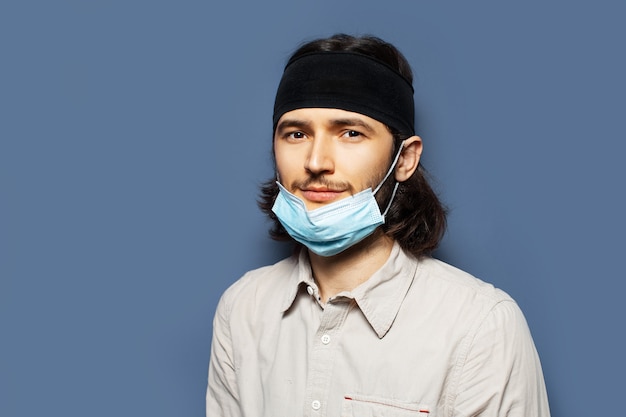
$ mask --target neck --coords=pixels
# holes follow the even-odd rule
[[[330,298],[343,291],[351,291],[359,285],[364,282],[386,262],[391,252],[394,241],[378,228],[372,235],[357,244],[334,256],[330,257],[319,256],[309,251],[309,257],[313,274],[319,286],[321,299],[325,302]]]

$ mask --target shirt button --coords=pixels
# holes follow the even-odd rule
[[[315,401],[312,401],[311,405],[314,410],[319,410],[321,407],[321,402],[317,400],[313,400]]]
[[[307,291],[309,295],[313,295],[314,291],[312,287],[310,286],[308,286],[307,289]]]
[[[330,343],[331,338],[330,337],[328,334],[324,334],[321,338],[322,343],[326,345],[326,344]]]

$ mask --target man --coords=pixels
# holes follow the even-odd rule
[[[207,393],[207,417],[228,416],[429,416],[550,416],[539,359],[523,315],[513,300],[500,290],[429,256],[440,240],[445,228],[445,211],[426,180],[419,164],[423,142],[415,133],[411,66],[395,47],[377,38],[338,35],[304,44],[291,56],[279,85],[274,108],[274,152],[277,176],[263,187],[260,206],[275,222],[271,235],[278,239],[294,239],[298,249],[291,258],[246,274],[223,294],[216,312]]]

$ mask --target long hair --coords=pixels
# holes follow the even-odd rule
[[[397,241],[404,250],[418,256],[429,254],[438,246],[445,232],[446,226],[446,210],[427,180],[427,173],[420,162],[418,168],[410,178],[400,183],[395,197],[382,226],[383,232]],[[386,63],[396,70],[411,83],[413,79],[412,71],[405,57],[392,45],[376,37],[371,36],[355,37],[344,34],[338,34],[328,38],[319,39],[303,44],[294,53],[291,58],[312,52],[339,51],[355,52],[375,58]],[[269,232],[271,237],[276,240],[295,242],[287,232],[271,210],[279,190],[274,177],[261,184],[258,204],[261,210],[273,221]],[[387,180],[376,196],[379,205],[385,207],[395,184],[392,180]],[[400,144],[408,135],[389,129],[394,139],[394,156]]]

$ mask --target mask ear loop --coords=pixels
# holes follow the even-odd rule
[[[383,179],[375,189],[373,192],[374,196],[379,190],[393,171],[402,152],[404,148],[405,139],[400,144],[399,150],[397,153],[391,166]],[[396,181],[391,197],[382,215],[384,219],[395,197],[399,185],[400,184]]]
[[[384,219],[387,213],[390,208],[396,194],[399,184],[400,183],[396,182],[390,199],[388,204],[385,210],[382,214],[383,219]]]

